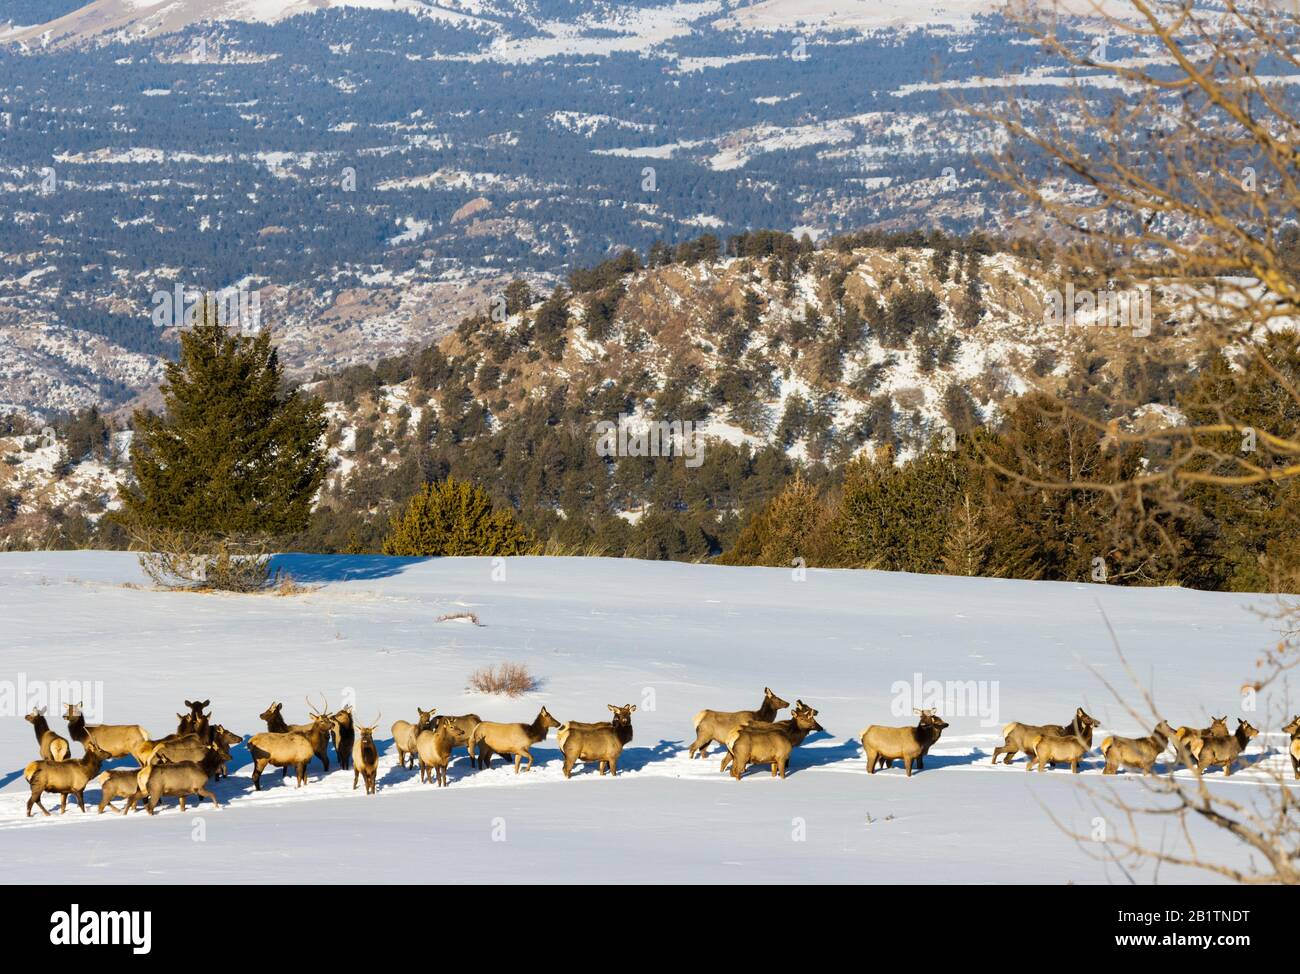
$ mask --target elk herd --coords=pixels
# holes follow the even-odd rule
[[[66,738],[50,728],[43,708],[25,716],[33,727],[40,756],[23,769],[32,792],[25,811],[30,817],[34,807],[49,815],[41,800],[45,792],[59,795],[62,814],[71,795],[85,812],[84,792],[93,782],[100,787],[99,813],[108,809],[126,815],[142,802],[151,816],[164,798],[178,798],[181,809],[204,798],[221,807],[210,783],[225,776],[234,745],[246,744],[255,791],[267,766],[279,768],[283,780],[292,767],[298,787],[307,783],[309,765],[315,760],[328,773],[331,744],[340,770],[353,770],[353,787],[375,795],[380,751],[374,739],[382,714],[367,725],[357,724],[351,706],[331,712],[325,699],[318,708],[308,700],[308,721],[288,725],[277,701],[259,715],[267,730],[246,738],[211,720],[210,700],[187,700],[175,733],[154,740],[141,725],[87,725],[80,703],[65,707]],[[531,722],[505,723],[481,720],[475,713],[453,716],[417,707],[417,721],[397,720],[390,727],[399,767],[419,769],[420,781],[445,788],[455,751],[462,750],[472,771],[487,769],[496,755],[513,762],[515,773],[528,772],[534,763],[531,749],[556,729],[566,779],[578,764],[596,764],[599,775],[617,776],[622,749],[633,739],[632,717],[637,706],[609,704],[610,719],[596,722],[559,721],[543,706]],[[720,769],[739,781],[752,766],[768,767],[773,777],[785,778],[792,751],[814,732],[824,732],[815,709],[798,699],[793,706],[767,687],[757,709],[736,711],[701,710],[694,716],[689,758],[706,757],[710,745],[723,745]],[[1106,736],[1099,747],[1107,776],[1128,770],[1151,774],[1158,759],[1172,748],[1181,764],[1202,774],[1218,766],[1228,776],[1259,730],[1242,718],[1230,733],[1226,715],[1206,727],[1172,726],[1161,719],[1146,737]],[[1026,771],[1068,765],[1073,774],[1093,748],[1093,733],[1100,723],[1079,707],[1069,721],[1055,726],[1010,722],[1002,730],[1003,743],[994,749],[991,761],[1010,765],[1021,752],[1027,757]],[[870,725],[859,735],[870,775],[901,761],[906,776],[924,768],[924,758],[949,725],[932,710],[918,710],[915,726]],[[1290,736],[1288,751],[1296,779],[1300,779],[1300,719],[1299,715],[1281,730]],[[137,766],[102,771],[105,761],[130,757]],[[81,758],[71,757],[72,742],[83,747]],[[778,713],[789,706],[790,717],[778,721]]]

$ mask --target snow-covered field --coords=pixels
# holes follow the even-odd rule
[[[289,556],[281,564],[316,591],[295,597],[174,594],[127,586],[143,581],[131,554],[83,553],[0,554],[0,859],[7,882],[526,881],[573,882],[1103,882],[1118,879],[1050,821],[1049,812],[1083,830],[1097,814],[1079,784],[1140,791],[1135,778],[1102,779],[1096,752],[1080,777],[989,765],[1000,727],[1010,720],[1059,721],[1082,703],[1109,731],[1140,732],[1089,667],[1127,686],[1102,618],[1109,617],[1128,656],[1172,723],[1200,723],[1208,712],[1243,714],[1238,690],[1261,650],[1275,641],[1261,597],[861,572],[790,571],[590,559],[401,559]],[[92,722],[140,722],[157,736],[173,731],[184,698],[211,697],[214,719],[246,735],[263,729],[256,714],[277,699],[291,721],[305,718],[304,694],[326,693],[333,708],[351,693],[363,722],[383,710],[379,795],[352,791],[352,773],[313,769],[303,790],[268,773],[265,792],[253,794],[243,748],[216,790],[225,806],[179,812],[173,800],[156,817],[96,815],[97,788],[87,790],[91,811],[26,819],[22,767],[36,752],[21,693],[82,680]],[[388,727],[420,706],[500,720],[530,720],[543,702],[559,719],[603,720],[607,702],[639,706],[618,779],[600,778],[591,767],[564,781],[554,735],[535,749],[536,768],[521,776],[501,765],[477,774],[453,762],[450,788],[436,789],[395,765]],[[817,707],[827,731],[797,749],[786,781],[753,770],[741,783],[718,773],[716,760],[688,761],[692,714],[703,708],[756,707],[764,686]],[[930,681],[976,681],[943,710],[952,724],[920,773],[865,773],[857,736],[867,723],[904,723],[915,700],[907,688]],[[544,684],[516,701],[468,693],[467,675],[478,666],[507,660],[526,662]],[[1250,720],[1275,732],[1282,701],[1261,700]],[[1256,769],[1222,784],[1235,795],[1270,786]],[[1232,854],[1222,837],[1205,832],[1203,852]],[[475,612],[483,626],[436,619],[454,612]],[[1206,877],[1164,869],[1161,882],[1204,881]],[[1279,761],[1277,735],[1261,738]]]

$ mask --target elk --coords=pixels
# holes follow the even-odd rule
[[[939,738],[943,729],[949,726],[931,710],[916,711],[921,717],[916,727],[894,727],[871,725],[862,732],[861,739],[866,755],[868,772],[874,774],[880,757],[886,759],[886,763],[902,759],[907,777],[911,776],[912,768]]]
[[[282,715],[282,703],[274,702],[258,717],[266,722],[269,733],[299,733],[310,738],[314,748],[313,755],[320,759],[324,772],[329,771],[328,749],[333,726],[332,719],[328,713],[328,702],[323,698],[323,705],[319,712],[313,709],[311,702],[307,700],[311,722],[303,724],[287,725]],[[324,734],[320,733],[321,721],[324,721]]]
[[[404,720],[395,721],[391,728],[393,735],[395,748],[398,754],[399,764],[402,768],[414,767],[417,754],[416,741],[419,734],[432,726],[436,708],[425,710],[417,706],[418,717],[416,725]]]
[[[68,741],[50,729],[45,715],[47,708],[35,709],[24,718],[33,725],[41,759],[49,761],[62,761],[67,759],[70,753]]]
[[[564,759],[563,771],[566,778],[571,778],[574,764],[578,762],[598,762],[599,774],[603,776],[607,768],[613,776],[617,776],[617,765],[623,747],[633,739],[631,716],[637,709],[632,703],[621,707],[608,703],[607,708],[614,714],[611,721],[591,724],[572,722],[566,723],[557,733]]]
[[[358,728],[359,735],[352,744],[350,755],[354,776],[353,790],[357,787],[358,777],[364,778],[366,794],[375,794],[378,763],[378,752],[373,739],[373,733],[382,715],[381,713],[369,726],[363,725]],[[348,732],[352,735],[351,715],[349,711],[348,716]],[[342,751],[338,751],[341,767],[343,762]]]
[[[481,722],[479,716],[473,713],[459,716],[446,715],[446,720],[455,738],[453,747],[464,747],[468,748],[469,736],[475,726]],[[478,762],[471,757],[471,764],[476,767]]]
[[[1217,764],[1222,765],[1225,776],[1231,776],[1233,765],[1259,731],[1245,720],[1239,718],[1237,728],[1232,735],[1206,737],[1192,742],[1190,749],[1197,762],[1198,771],[1203,774],[1207,770]]]
[[[1025,743],[1029,760],[1025,770],[1032,771],[1036,764],[1040,772],[1046,772],[1048,765],[1069,764],[1072,773],[1077,774],[1079,763],[1091,748],[1091,734],[1085,742],[1084,736],[1073,734],[1060,735],[1053,733],[1044,733],[1031,737]],[[1049,732],[1056,729],[1048,727]]]
[[[1227,725],[1227,714],[1222,717],[1211,717],[1211,726],[1204,728],[1196,728],[1184,725],[1177,728],[1174,732],[1174,739],[1190,751],[1192,741],[1206,737],[1219,736],[1228,736],[1230,732]]]
[[[453,748],[462,744],[461,733],[455,722],[456,718],[441,715],[434,720],[432,727],[421,730],[416,739],[416,747],[420,765],[421,779],[425,783],[436,780],[437,787],[445,787],[448,783],[447,769],[450,761]]]
[[[785,778],[790,753],[810,732],[825,730],[816,720],[817,710],[805,708],[793,712],[790,726],[753,722],[738,727],[725,743],[733,758],[731,774],[738,782],[751,764],[770,764],[773,777]]]
[[[187,799],[192,796],[196,798],[196,804],[204,798],[209,799],[216,808],[222,807],[208,787],[209,782],[223,762],[231,756],[216,744],[208,746],[207,753],[201,761],[166,762],[147,766],[137,773],[138,790],[148,796],[146,810],[152,816],[163,797],[179,797],[181,811],[185,811]],[[139,798],[128,799],[127,812],[133,810]]]
[[[351,705],[347,705],[331,716],[332,724],[332,735],[337,759],[339,766],[342,770],[347,770],[353,762],[356,733],[353,714]]]
[[[73,795],[82,811],[85,811],[84,790],[99,773],[101,763],[110,756],[88,737],[83,743],[85,754],[81,759],[56,761],[33,761],[24,768],[24,776],[31,786],[31,795],[26,806],[26,814],[30,818],[33,806],[40,809],[47,817],[50,813],[44,807],[40,800],[45,791],[61,794],[60,812],[65,815],[68,795]]]
[[[242,736],[230,731],[221,724],[212,726],[212,744],[219,744],[228,751],[230,747],[242,742]],[[224,760],[214,777],[218,778],[224,778],[228,776],[228,771]]]
[[[262,773],[268,764],[282,768],[282,778],[286,777],[288,768],[292,766],[295,770],[297,787],[307,782],[307,766],[313,756],[318,756],[320,741],[327,741],[329,732],[332,725],[329,717],[320,714],[313,724],[311,736],[297,731],[275,732],[266,732],[254,735],[248,740],[248,749],[254,763],[252,778],[256,790],[260,790],[260,780]]]
[[[800,700],[797,700],[792,710],[792,717],[781,721],[770,722],[756,721],[750,721],[741,727],[758,729],[763,728],[777,728],[789,732],[795,729],[796,723],[794,718],[799,712],[811,709]],[[731,765],[734,757],[728,746],[724,741],[724,754],[721,761],[720,770],[725,772]],[[806,734],[799,734],[795,743],[796,747],[801,743]],[[728,741],[736,735],[734,731]]]
[[[98,813],[102,815],[106,808],[125,815],[130,806],[145,795],[139,790],[138,780],[139,769],[127,769],[102,772],[95,780],[101,787],[101,797],[98,807]],[[124,798],[126,803],[123,809],[119,810],[111,803],[118,798]]]
[[[530,770],[533,759],[529,748],[545,739],[550,728],[557,728],[562,725],[543,706],[531,724],[515,723],[479,722],[469,734],[468,746],[471,759],[479,759],[486,769],[495,754],[513,755],[516,774],[520,772],[521,760],[526,759],[528,763],[522,768],[525,772]]]
[[[185,706],[191,710],[188,714],[182,715],[178,714],[178,724],[177,735],[195,734],[202,738],[206,743],[211,741],[210,715],[203,712],[210,704],[210,700],[196,701],[185,700]]]
[[[1003,728],[1004,745],[995,748],[991,762],[996,763],[999,755],[1006,754],[1004,764],[1010,764],[1019,752],[1025,752],[1032,765],[1034,754],[1028,743],[1035,737],[1043,736],[1080,739],[1090,750],[1093,731],[1101,723],[1089,715],[1080,707],[1070,722],[1063,725],[1029,725],[1016,722],[1011,722]]]
[[[1295,778],[1300,780],[1300,714],[1288,724],[1283,727],[1282,731],[1290,736],[1290,742],[1288,750],[1292,765]]]
[[[723,743],[738,726],[751,721],[771,722],[780,710],[789,706],[788,702],[776,696],[770,688],[765,687],[763,700],[757,710],[730,712],[724,712],[705,709],[697,713],[693,720],[696,736],[689,749],[689,758],[706,757],[708,746],[715,742]]]
[[[209,742],[196,734],[173,735],[159,740],[144,741],[132,754],[143,768],[160,756],[172,762],[183,761],[199,761],[206,755]]]
[[[87,741],[93,741],[98,750],[105,752],[106,756],[114,758],[133,755],[142,743],[150,739],[149,733],[140,725],[86,725],[81,703],[67,705],[64,717],[68,724],[69,737],[85,746]]]
[[[1114,775],[1120,767],[1138,768],[1146,775],[1150,775],[1155,762],[1166,749],[1171,738],[1175,737],[1176,732],[1162,719],[1155,727],[1151,735],[1144,738],[1132,739],[1114,736],[1108,737],[1103,740],[1100,748],[1106,762],[1103,774]]]

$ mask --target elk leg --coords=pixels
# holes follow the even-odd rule
[[[1079,770],[1078,766],[1079,762],[1077,759],[1071,762],[1071,772],[1074,774],[1078,774]]]
[[[529,749],[525,749],[524,756],[526,759],[526,763],[522,769],[526,772],[530,770],[533,762],[533,757]]]
[[[77,791],[75,794],[80,810],[85,814],[86,808],[84,801],[84,791]]]
[[[617,776],[617,762],[619,758],[615,757],[608,762],[609,769],[611,776]]]
[[[563,769],[564,776],[568,779],[571,778],[574,761],[572,757],[566,754],[564,762]]]
[[[202,798],[206,798],[211,801],[211,802],[215,808],[220,808],[221,806],[214,794],[208,790],[200,789],[198,793]]]
[[[697,734],[697,737],[689,749],[689,758],[703,757],[707,756],[707,746],[712,743],[712,738],[706,735],[701,734]]]
[[[354,775],[353,790],[356,790],[358,783],[359,772],[354,769]],[[423,774],[422,779],[423,781]]]
[[[913,758],[909,756],[904,758],[904,764],[906,777],[910,778],[912,774]]]

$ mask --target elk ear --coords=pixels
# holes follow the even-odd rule
[[[629,705],[630,712],[636,712],[637,710],[637,706],[633,704],[634,705]]]

